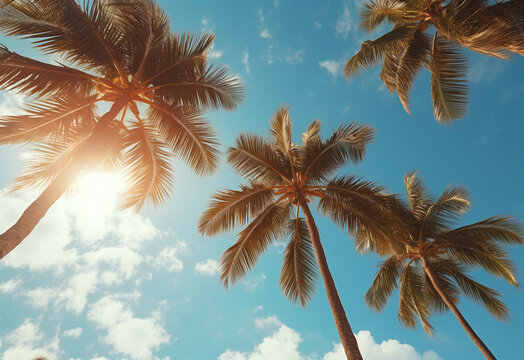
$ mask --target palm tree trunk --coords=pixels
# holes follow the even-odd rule
[[[433,286],[447,306],[454,314],[462,326],[468,334],[475,344],[480,350],[486,359],[492,360],[496,360],[495,356],[491,352],[488,348],[480,338],[474,331],[455,305],[449,298],[442,290],[439,286],[437,282],[436,278],[431,268],[428,266],[427,261],[423,256],[421,259],[424,269],[430,280]]]
[[[109,123],[116,117],[126,102],[123,98],[122,100],[115,101],[110,110],[99,119],[98,123],[89,138],[77,154],[70,162],[48,186],[35,201],[32,202],[13,226],[0,235],[0,259],[6,256],[30,234],[54,203],[60,198],[83,168],[91,162],[96,161],[103,152],[107,138],[107,131]]]
[[[320,241],[319,233],[312,215],[310,211],[306,200],[301,193],[296,196],[300,206],[304,213],[312,241],[318,264],[325,288],[328,299],[342,345],[348,360],[361,360],[363,359],[359,349],[358,344],[346,316],[343,306],[341,302],[333,279],[330,272],[322,245]]]

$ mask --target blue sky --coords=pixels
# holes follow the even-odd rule
[[[215,262],[234,239],[234,233],[206,239],[195,233],[197,219],[206,206],[210,195],[221,188],[236,188],[241,181],[224,162],[215,175],[201,179],[175,159],[175,190],[163,208],[146,208],[139,214],[114,211],[111,195],[97,192],[101,186],[78,185],[77,196],[61,199],[25,242],[0,263],[0,355],[6,360],[44,355],[51,359],[103,359],[274,360],[342,360],[336,331],[321,282],[312,301],[305,309],[286,300],[277,285],[284,246],[278,244],[269,249],[245,280],[226,291],[218,281]],[[357,1],[191,1],[159,1],[169,14],[174,32],[215,32],[215,46],[210,55],[217,64],[226,64],[245,82],[247,98],[235,112],[210,112],[206,115],[220,135],[223,151],[229,146],[240,131],[266,134],[270,118],[282,103],[290,106],[296,140],[311,120],[321,119],[324,137],[344,122],[358,121],[375,127],[377,135],[363,163],[345,170],[381,184],[396,193],[403,193],[402,174],[416,169],[436,196],[449,184],[461,184],[470,190],[473,208],[463,219],[464,223],[477,221],[496,214],[509,214],[524,222],[524,148],[521,141],[523,131],[524,59],[519,57],[504,61],[468,52],[471,90],[467,116],[451,126],[440,126],[432,117],[428,73],[419,75],[412,90],[412,116],[406,115],[398,99],[382,87],[376,67],[347,83],[340,72],[344,62],[369,37],[358,29]],[[349,319],[367,359],[429,360],[482,359],[481,355],[451,314],[434,316],[435,337],[429,337],[420,329],[406,330],[396,321],[396,295],[380,315],[367,308],[363,299],[379,260],[375,255],[357,255],[351,238],[317,213],[319,229],[334,278]],[[479,272],[474,277],[501,292],[513,316],[509,322],[498,322],[473,302],[463,298],[458,307],[499,359],[519,359],[524,320],[523,293],[500,280]],[[6,190],[19,172],[30,147],[1,147],[0,152],[0,230],[6,229],[38,194],[32,190],[8,195]],[[13,113],[24,99],[4,92],[0,100],[0,114]],[[3,38],[2,43],[25,56],[37,54],[21,41]],[[524,248],[508,248],[519,269],[524,268]],[[95,206],[86,206],[86,198],[96,199]]]

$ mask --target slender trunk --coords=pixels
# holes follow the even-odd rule
[[[475,344],[480,350],[486,359],[492,360],[496,360],[495,356],[491,352],[488,348],[480,338],[474,331],[455,305],[449,298],[442,290],[439,286],[437,282],[436,278],[431,268],[428,266],[427,261],[423,256],[421,259],[424,269],[430,280],[433,286],[447,306],[454,314],[462,326],[468,334]]]
[[[358,344],[346,316],[343,306],[341,302],[333,279],[330,272],[322,245],[321,244],[319,234],[313,217],[310,211],[306,200],[301,193],[297,195],[298,201],[304,213],[312,241],[317,260],[324,285],[335,322],[341,342],[348,360],[361,360],[363,359],[359,349]]]
[[[91,162],[99,159],[104,152],[105,144],[113,139],[108,139],[108,126],[112,120],[116,117],[125,103],[124,100],[117,100],[108,112],[101,117],[92,134],[75,156],[69,163],[48,186],[35,201],[32,202],[26,209],[16,223],[0,235],[0,259],[6,256],[30,234],[54,203],[60,198],[83,168]]]

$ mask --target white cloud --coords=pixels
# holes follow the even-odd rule
[[[280,321],[277,316],[273,315],[265,318],[256,318],[255,321],[255,327],[256,327],[260,329],[265,329],[273,327],[278,327],[283,325]]]
[[[303,62],[304,52],[304,50],[295,50],[297,51],[288,50],[288,54],[286,54],[285,59],[285,61],[289,64],[293,64]]]
[[[248,279],[242,280],[242,284],[244,285],[245,289],[249,291],[253,291],[266,279],[266,275],[265,274],[261,274],[257,276],[256,276],[251,279]]]
[[[222,57],[223,53],[223,51],[219,50],[215,50],[214,48],[214,44],[212,44],[209,50],[207,57],[210,59],[218,59]]]
[[[11,92],[2,92],[3,97],[0,103],[0,114],[5,115],[19,115],[24,113],[23,108],[26,101],[26,96],[22,94],[18,94],[13,91]]]
[[[196,273],[202,274],[210,276],[215,276],[218,272],[219,269],[217,261],[212,259],[208,259],[204,262],[197,262],[195,265],[194,269]]]
[[[334,76],[338,76],[341,68],[342,64],[341,62],[333,60],[326,60],[319,62],[319,66],[322,68],[326,69],[330,74]]]
[[[245,68],[246,73],[248,74],[250,73],[249,58],[249,54],[247,50],[245,50],[242,55],[241,61]]]
[[[315,20],[314,24],[318,29],[322,28],[322,24],[316,21]]]
[[[9,293],[13,292],[15,289],[19,287],[22,282],[21,280],[17,279],[11,279],[6,282],[0,284],[0,293],[6,294]]]
[[[180,272],[183,268],[183,263],[179,256],[187,251],[187,243],[179,241],[174,245],[165,247],[161,251],[159,255],[158,254],[154,260],[152,260],[154,264],[157,268],[163,268],[171,272]]]
[[[346,0],[343,4],[343,9],[341,14],[337,20],[336,24],[335,25],[336,34],[341,36],[345,39],[347,39],[349,33],[353,26],[353,22],[351,13],[348,2]]]
[[[27,299],[27,303],[36,308],[47,308],[50,300],[58,295],[56,290],[50,288],[38,287],[32,290],[27,290],[22,293]]]
[[[273,36],[268,32],[270,31],[266,28],[262,29],[260,33],[260,37],[265,39],[269,39]]]
[[[408,344],[403,344],[394,339],[390,339],[377,343],[371,335],[370,331],[361,331],[355,335],[362,355],[367,360],[442,360],[434,351],[430,350],[420,354],[416,351],[414,347]],[[346,358],[341,344],[334,344],[333,350],[325,355],[323,360],[345,360]]]
[[[4,342],[3,347],[6,348],[2,355],[2,360],[11,360],[32,359],[38,357],[45,357],[49,360],[55,360],[60,350],[58,338],[48,339],[44,337],[39,328],[39,324],[34,322],[30,319],[25,319],[25,321],[16,329],[3,338]]]
[[[229,349],[218,357],[218,360],[302,360],[306,360],[299,354],[298,347],[302,339],[296,331],[282,324],[271,336],[265,337],[261,343],[255,346],[255,347],[252,351],[244,352],[234,351]]]
[[[169,341],[169,335],[161,324],[158,312],[154,312],[151,317],[143,318],[135,317],[133,313],[128,306],[114,296],[106,296],[90,306],[87,316],[88,320],[94,322],[98,327],[106,330],[108,334],[102,338],[108,344],[113,347],[116,352],[123,354],[134,360],[153,359],[153,351],[158,349],[161,345]]]
[[[259,9],[257,12],[259,19],[259,20],[261,23],[264,22],[265,19],[264,14],[262,9]]]
[[[255,319],[255,327],[266,330],[275,329],[251,350],[243,352],[236,350],[228,349],[218,357],[218,360],[308,360],[321,358],[324,360],[346,360],[346,356],[340,343],[333,344],[333,350],[325,354],[321,357],[314,354],[309,355],[301,354],[299,350],[299,345],[302,339],[299,333],[285,325],[275,316],[271,316],[266,318],[259,318]],[[410,344],[401,344],[398,340],[391,339],[383,341],[379,344],[374,340],[369,331],[360,331],[356,336],[363,358],[367,360],[443,360],[433,351],[427,351],[422,354],[418,353]]]
[[[64,337],[73,338],[78,338],[82,333],[82,328],[78,327],[76,328],[75,328],[62,332],[62,334]]]
[[[214,26],[213,22],[211,18],[207,16],[203,16],[201,19],[202,29],[200,30],[204,33],[213,33],[214,31]]]

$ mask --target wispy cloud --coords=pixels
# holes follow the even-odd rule
[[[331,60],[325,60],[320,62],[319,61],[319,66],[324,69],[328,71],[332,76],[336,77],[340,74],[341,66],[342,68],[342,63],[341,61]]]
[[[214,22],[211,17],[210,17],[206,15],[201,18],[201,22],[202,26],[201,31],[205,33],[213,33],[215,28],[214,23]]]
[[[249,74],[250,74],[250,69],[249,54],[247,50],[244,50],[243,54],[242,55],[241,61],[245,68],[246,73]]]
[[[321,23],[316,21],[314,23],[315,27],[319,29],[323,27]]]
[[[304,58],[305,51],[303,50],[298,50],[294,51],[289,49],[287,54],[285,56],[285,60],[288,64],[292,64],[299,63],[303,62]]]
[[[211,276],[215,276],[218,272],[219,269],[217,260],[212,259],[208,259],[204,262],[197,262],[194,267],[195,273],[200,274]]]
[[[335,26],[336,34],[340,36],[344,39],[348,39],[347,38],[353,26],[353,22],[352,15],[348,2],[344,0],[342,12],[336,22]]]
[[[272,38],[272,35],[270,34],[268,29],[267,28],[263,28],[260,33],[260,37],[265,39],[269,39]]]

